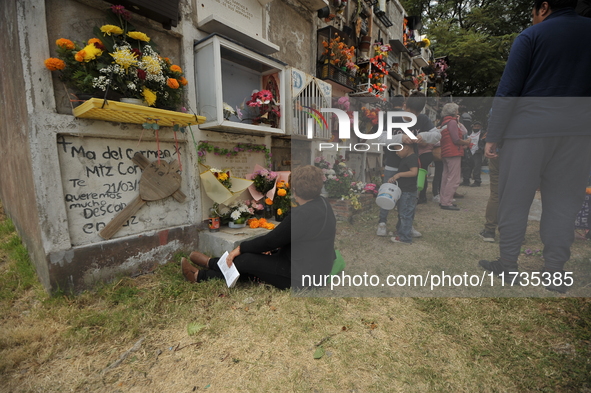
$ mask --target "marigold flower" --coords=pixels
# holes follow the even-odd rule
[[[66,65],[64,61],[60,59],[56,58],[47,58],[44,63],[46,68],[50,70],[51,71],[61,70],[65,69]]]
[[[114,34],[117,35],[121,35],[123,34],[123,30],[119,27],[114,25],[104,25],[100,27],[100,31],[106,35],[112,36],[110,35]]]
[[[88,40],[87,44],[92,44],[97,43],[101,45],[103,45],[102,41],[98,38],[92,38]]]
[[[84,50],[79,50],[75,55],[75,60],[79,62],[83,62],[85,58],[86,54]]]
[[[134,32],[130,32],[126,35],[133,39],[139,40],[140,41],[149,42],[150,40],[150,38],[144,33],[137,31],[132,31]]]
[[[143,87],[143,91],[142,94],[144,98],[144,99],[148,104],[150,106],[154,106],[156,102],[157,97],[155,93],[149,89],[145,87]]]
[[[186,86],[188,83],[187,79],[183,77],[181,77],[180,79],[179,77],[179,82],[182,86]]]
[[[282,209],[278,208],[280,209],[277,209],[277,215],[281,216],[282,214],[283,216],[283,213]]]
[[[63,38],[59,38],[61,39],[56,40],[56,45],[63,48],[70,50],[73,50],[75,47],[75,45],[71,40]]]
[[[281,197],[285,196],[287,193],[287,191],[285,189],[281,188],[277,190],[277,195]]]
[[[267,223],[263,225],[263,228],[270,230],[274,229],[275,227],[275,225],[271,223]]]
[[[285,186],[285,182],[283,181],[279,181],[281,182],[277,183],[277,188],[284,188]]]
[[[168,86],[173,89],[178,89],[179,87],[179,83],[176,79],[172,78],[168,78],[167,83]]]
[[[174,72],[182,73],[182,68],[177,65],[172,65],[170,68],[171,71]]]
[[[249,227],[255,229],[253,228],[258,228],[260,226],[259,221],[255,219],[250,219],[248,223]]]
[[[265,201],[266,204],[268,205],[272,205],[273,203],[273,202],[270,198],[266,198]]]
[[[260,218],[259,221],[260,224],[263,225],[261,224],[266,224],[267,222],[268,221],[264,218]]]

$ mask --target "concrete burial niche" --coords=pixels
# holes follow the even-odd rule
[[[0,149],[5,165],[0,173],[0,194],[5,212],[13,221],[28,250],[41,282],[48,291],[79,291],[90,288],[99,281],[107,281],[119,275],[145,272],[172,259],[176,252],[198,249],[198,231],[203,224],[200,217],[200,194],[195,149],[189,135],[165,126],[158,129],[146,129],[119,116],[115,119],[86,119],[73,116],[67,90],[58,78],[44,67],[44,60],[51,56],[56,57],[54,42],[60,37],[83,43],[94,36],[91,28],[105,24],[109,5],[101,1],[26,0],[17,2],[1,2],[0,9],[3,19],[0,30],[7,41],[0,42],[0,54],[12,71],[2,76],[0,106]],[[123,222],[123,226],[107,239],[100,236],[101,230],[141,193],[142,173],[148,169],[136,164],[133,156],[139,152],[150,162],[160,162],[159,172],[170,162],[171,171],[180,176],[178,190],[185,198],[169,196],[159,200],[150,200]],[[134,15],[134,25],[158,43],[158,51],[183,68],[192,69],[192,44],[194,37],[185,37],[177,31],[166,31],[156,22]],[[159,117],[160,113],[150,115],[130,109],[131,117]],[[195,108],[194,97],[188,101]],[[189,86],[189,97],[195,89]],[[192,116],[195,125],[200,119]]]

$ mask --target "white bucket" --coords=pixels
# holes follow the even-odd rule
[[[379,189],[377,199],[376,197],[376,202],[379,207],[386,210],[391,210],[394,208],[402,193],[400,189],[397,184],[389,183],[383,183]]]

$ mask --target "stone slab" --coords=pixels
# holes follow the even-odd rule
[[[262,228],[255,228],[255,229],[247,227],[238,229],[233,229],[223,225],[218,232],[210,232],[207,230],[199,232],[199,251],[209,256],[215,257],[219,257],[226,251],[231,251],[244,241],[253,239],[266,234],[270,230]],[[277,225],[279,224],[271,220],[268,221]]]

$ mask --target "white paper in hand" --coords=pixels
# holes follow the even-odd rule
[[[227,285],[230,289],[235,285],[240,275],[234,264],[233,264],[229,268],[226,261],[229,254],[227,251],[218,259],[218,265],[226,280]]]

